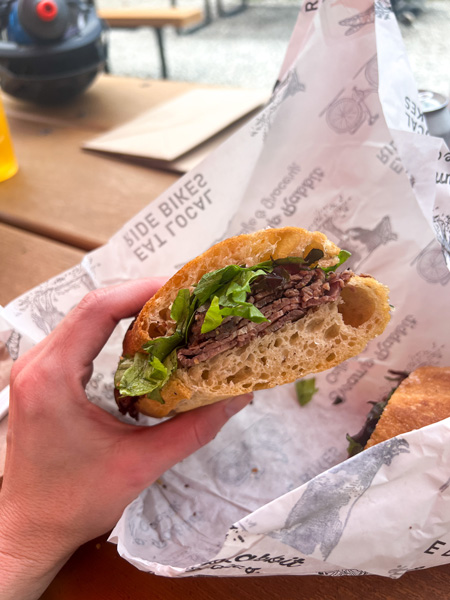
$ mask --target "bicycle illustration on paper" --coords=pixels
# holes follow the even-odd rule
[[[365,78],[370,87],[359,87],[355,84],[350,91],[343,97],[345,90],[341,91],[326,108],[322,113],[321,116],[325,113],[328,126],[339,134],[343,134],[348,133],[352,134],[356,133],[363,123],[367,122],[371,126],[375,123],[380,115],[372,112],[367,102],[368,97],[377,92],[378,84],[378,72],[377,57],[373,56],[363,67]]]
[[[450,280],[450,272],[446,264],[446,263],[442,248],[436,240],[432,240],[418,255],[412,262],[411,264],[416,266],[419,276],[425,281],[432,284],[440,284],[443,286],[447,284]]]

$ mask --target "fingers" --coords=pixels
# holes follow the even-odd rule
[[[167,279],[160,277],[137,280],[106,288],[99,289],[86,295],[78,305],[65,317],[51,333],[17,360],[13,366],[12,378],[26,366],[48,355],[48,350],[56,351],[51,354],[52,362],[70,353],[70,365],[74,367],[81,366],[83,385],[89,380],[91,373],[91,363],[108,339],[117,324],[121,319],[133,316],[138,313],[147,300],[151,298]],[[80,370],[72,370],[78,374]]]
[[[70,351],[70,361],[73,367],[81,367],[88,368],[104,346],[119,321],[137,314],[145,303],[155,294],[165,280],[161,278],[153,278],[132,281],[112,287],[98,289],[84,297],[81,301],[54,330],[48,339],[48,343],[54,351],[59,349],[67,355],[66,349]]]
[[[181,414],[172,419],[153,427],[143,429],[136,448],[138,460],[142,468],[148,471],[147,485],[174,465],[211,441],[230,418],[249,404],[254,394],[245,394]],[[152,457],[157,457],[157,461],[152,460]]]

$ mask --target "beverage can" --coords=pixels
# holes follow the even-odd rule
[[[15,175],[18,170],[18,166],[13,147],[7,120],[0,97],[0,182],[4,181]]]

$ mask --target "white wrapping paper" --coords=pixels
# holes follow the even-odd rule
[[[318,392],[305,408],[298,405],[293,384],[256,394],[254,402],[229,422],[212,443],[172,469],[128,506],[111,536],[122,556],[141,569],[172,577],[193,575],[354,574],[372,573],[397,578],[405,572],[450,562],[450,419],[384,443],[346,461],[346,433],[358,432],[372,401],[380,400],[393,386],[386,378],[390,369],[410,371],[422,365],[450,365],[449,327],[450,273],[446,265],[450,249],[450,154],[441,140],[426,135],[426,124],[395,19],[388,1],[332,0],[304,2],[273,97],[261,113],[192,171],[130,221],[105,246],[89,254],[82,264],[26,294],[3,309],[3,338],[8,338],[12,356],[42,338],[88,290],[135,277],[169,274],[214,243],[233,234],[289,224],[322,231],[352,254],[349,266],[358,272],[368,272],[390,287],[393,312],[388,329],[359,356],[315,377]],[[98,360],[88,389],[91,399],[115,414],[112,379],[126,325],[119,327]]]

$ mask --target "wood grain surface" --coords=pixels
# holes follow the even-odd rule
[[[2,96],[4,107],[9,119],[13,117],[45,123],[57,123],[62,121],[71,127],[96,132],[102,132],[131,120],[146,111],[189,90],[209,87],[211,86],[172,81],[146,80],[128,77],[121,77],[101,75],[87,91],[67,104],[55,106],[40,106],[5,95]]]
[[[79,250],[9,226],[0,223],[0,254],[1,258],[0,281],[0,305],[4,305],[37,285],[77,264],[82,260],[84,253]]]
[[[0,222],[7,223],[86,250],[102,245],[128,220],[163,192],[178,179],[178,175],[82,150],[82,143],[114,127],[134,118],[146,110],[197,86],[174,82],[157,82],[147,83],[140,80],[103,76],[82,96],[71,103],[61,107],[39,107],[3,96],[19,167],[17,175],[2,184],[0,199]]]
[[[105,536],[85,545],[76,552],[43,595],[41,600],[135,600],[325,600],[443,600],[450,597],[450,565],[409,573],[396,580],[374,576],[342,577],[308,576],[240,577],[197,577],[170,579],[141,572],[119,556],[115,545],[107,542]]]
[[[152,27],[161,28],[169,25],[177,27],[184,27],[197,24],[203,19],[203,13],[201,9],[189,7],[151,8],[130,8],[105,8],[98,11],[101,18],[106,21],[110,27],[123,27],[127,28],[148,27]]]

